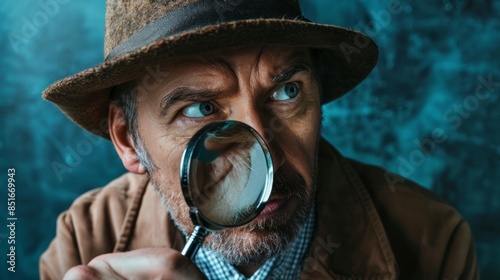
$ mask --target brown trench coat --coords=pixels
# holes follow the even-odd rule
[[[469,225],[453,208],[426,190],[409,181],[392,177],[384,170],[345,159],[323,140],[320,146],[316,233],[303,269],[302,279],[478,279],[475,249]],[[106,187],[88,192],[76,200],[69,210],[59,216],[57,224],[57,235],[40,259],[40,273],[42,279],[60,279],[70,267],[80,264],[86,264],[94,257],[104,253],[129,251],[140,248],[165,246],[181,250],[185,240],[170,220],[165,209],[150,184],[147,176],[127,174],[109,183]]]

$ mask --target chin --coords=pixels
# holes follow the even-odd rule
[[[288,246],[295,239],[303,224],[307,219],[311,209],[311,205],[307,203],[293,207],[295,203],[290,203],[286,208],[292,212],[275,213],[264,217],[259,217],[248,224],[240,227],[221,230],[223,231],[214,232],[207,236],[204,246],[215,252],[232,264],[236,266],[259,264],[284,251]]]
[[[261,263],[285,250],[296,237],[300,229],[308,217],[312,207],[315,190],[315,184],[308,186],[303,178],[297,175],[291,177],[283,172],[276,172],[270,202],[259,216],[248,224],[238,227],[225,229],[210,233],[206,238],[203,246],[213,251],[235,266],[257,264]],[[181,232],[187,237],[195,227],[190,218],[188,208],[180,191],[175,192],[161,185],[155,183],[163,181],[154,179],[153,183],[172,219]]]

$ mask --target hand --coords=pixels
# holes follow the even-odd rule
[[[206,279],[202,272],[198,269],[194,263],[179,252],[169,248],[147,248],[145,249],[140,249],[128,252],[107,254],[99,256],[90,261],[88,265],[80,265],[72,268],[64,275],[64,280],[80,280],[85,279],[89,280],[108,279],[112,280],[117,279]]]

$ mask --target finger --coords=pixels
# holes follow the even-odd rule
[[[176,251],[170,249],[158,248],[149,248],[123,253],[118,253],[103,255],[96,258],[91,261],[87,267],[82,265],[71,268],[64,277],[64,280],[85,280],[104,279],[108,280],[129,279],[205,279],[205,277],[191,261]]]
[[[65,273],[63,280],[97,280],[101,279],[97,271],[93,268],[88,266],[81,265],[73,267]]]
[[[128,252],[103,255],[92,260],[89,264],[90,267],[96,270],[101,279],[124,279],[128,278],[143,279],[204,279],[204,275],[201,272],[189,259],[185,257],[179,252],[171,249],[161,248],[149,248],[145,249],[141,249]]]

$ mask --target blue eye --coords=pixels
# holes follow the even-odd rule
[[[186,116],[192,118],[200,118],[208,116],[214,113],[215,113],[216,108],[215,107],[212,103],[208,102],[204,101],[206,102],[201,102],[192,104],[184,108],[183,113]]]
[[[271,96],[271,99],[280,101],[293,99],[294,98],[298,95],[299,91],[299,86],[295,83],[286,83],[275,91]]]

